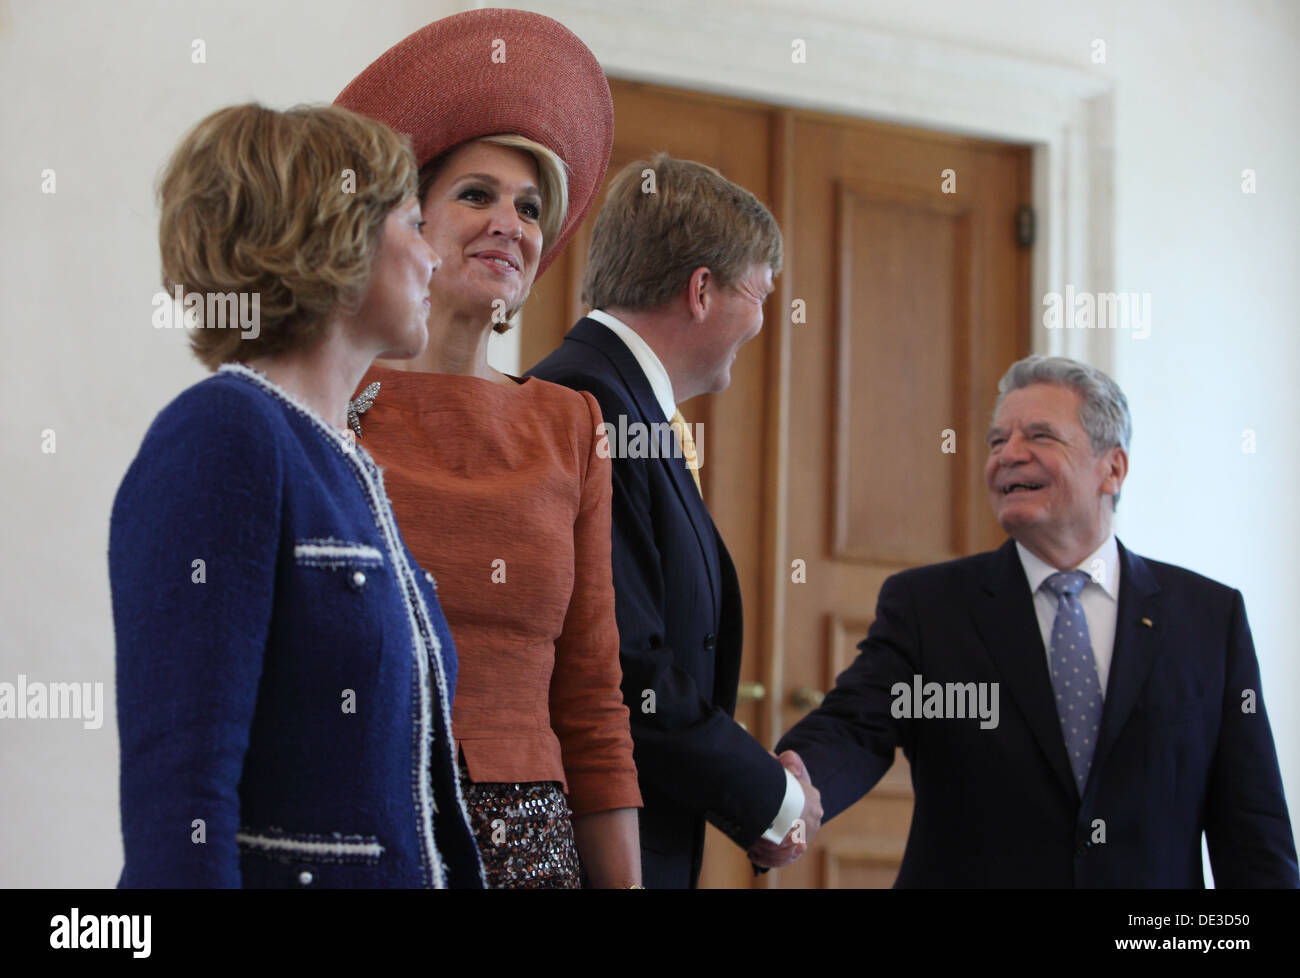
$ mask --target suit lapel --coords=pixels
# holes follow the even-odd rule
[[[1139,556],[1128,551],[1117,541],[1121,570],[1121,575],[1114,644],[1100,730],[1091,770],[1096,771],[1103,764],[1133,710],[1139,694],[1146,683],[1158,650],[1161,625],[1157,596],[1160,589],[1147,565]]]
[[[572,342],[594,349],[607,360],[627,391],[640,417],[628,419],[628,423],[639,421],[644,424],[661,423],[662,410],[639,363],[620,338],[601,323],[584,317],[566,335],[565,342]],[[715,526],[683,457],[675,455],[658,460],[667,468],[671,480],[693,527],[705,564],[715,608],[719,607],[719,567],[716,547],[708,546],[715,538]],[[617,418],[606,420],[617,427]]]
[[[980,592],[973,609],[976,627],[999,673],[1002,684],[1025,719],[1046,759],[1064,790],[1077,799],[1078,795],[1062,735],[1047,666],[1047,660],[1028,582],[1013,541],[1009,540],[999,550],[987,555],[991,566],[979,576]]]

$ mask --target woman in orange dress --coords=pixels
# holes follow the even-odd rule
[[[611,481],[608,451],[598,451],[601,417],[594,398],[547,382],[504,375],[487,365],[487,341],[522,306],[534,281],[582,219],[600,187],[612,143],[612,105],[603,72],[583,43],[550,18],[516,10],[475,10],[434,22],[391,49],[346,88],[337,102],[410,134],[421,169],[419,191],[427,239],[444,261],[431,287],[430,340],[424,354],[406,362],[381,361],[365,376],[350,421],[380,466],[402,531],[413,553],[434,575],[461,661],[453,724],[468,806],[490,887],[554,887],[627,887],[641,884],[636,809],[641,805],[622,691],[610,556]]]

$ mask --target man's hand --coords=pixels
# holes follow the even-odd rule
[[[777,758],[782,764],[799,782],[803,790],[805,799],[804,809],[791,828],[785,839],[779,845],[762,838],[747,851],[750,859],[757,867],[778,868],[792,864],[807,848],[813,837],[820,827],[823,811],[818,790],[811,784],[807,770],[802,760],[796,752],[787,750]]]

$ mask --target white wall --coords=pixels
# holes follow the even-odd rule
[[[0,886],[108,886],[122,861],[118,831],[112,630],[106,571],[107,524],[113,494],[151,418],[176,392],[204,375],[179,334],[150,327],[151,297],[158,287],[154,176],[186,128],[213,108],[254,98],[274,106],[330,99],[357,71],[399,37],[460,4],[381,0],[269,5],[253,0],[43,4],[30,0],[0,7],[0,322],[6,355],[0,366],[0,447],[10,521],[0,564],[0,680],[102,681],[109,704],[102,728],[88,731],[78,722],[0,720]],[[1300,198],[1285,168],[1300,155],[1300,15],[1290,2],[1180,2],[1176,21],[1159,0],[1058,3],[1003,0],[794,0],[764,5],[729,1],[704,5],[753,22],[769,11],[943,41],[1104,74],[1115,86],[1115,287],[1153,295],[1152,336],[1117,344],[1114,372],[1131,399],[1137,432],[1118,532],[1138,552],[1188,566],[1241,588],[1250,611],[1293,815],[1300,802],[1300,723],[1290,709],[1300,678],[1293,614],[1300,582],[1299,527],[1292,496],[1300,478],[1294,434],[1300,413],[1300,341],[1292,288],[1300,242]],[[685,38],[692,4],[673,2],[659,16],[680,17]],[[1240,194],[1241,169],[1257,170],[1258,194]],[[1088,60],[1095,37],[1107,41],[1106,65]],[[206,41],[207,64],[190,63],[193,39]],[[40,193],[43,169],[56,170],[57,193]],[[1258,451],[1241,453],[1243,428],[1255,429]],[[650,8],[637,4],[627,15],[630,32]],[[57,451],[41,452],[44,429],[54,429]]]

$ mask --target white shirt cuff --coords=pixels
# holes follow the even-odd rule
[[[787,780],[786,793],[781,806],[768,829],[764,832],[762,838],[777,844],[781,843],[792,828],[795,821],[802,813],[805,802],[804,792],[799,782],[789,770],[784,768]]]

